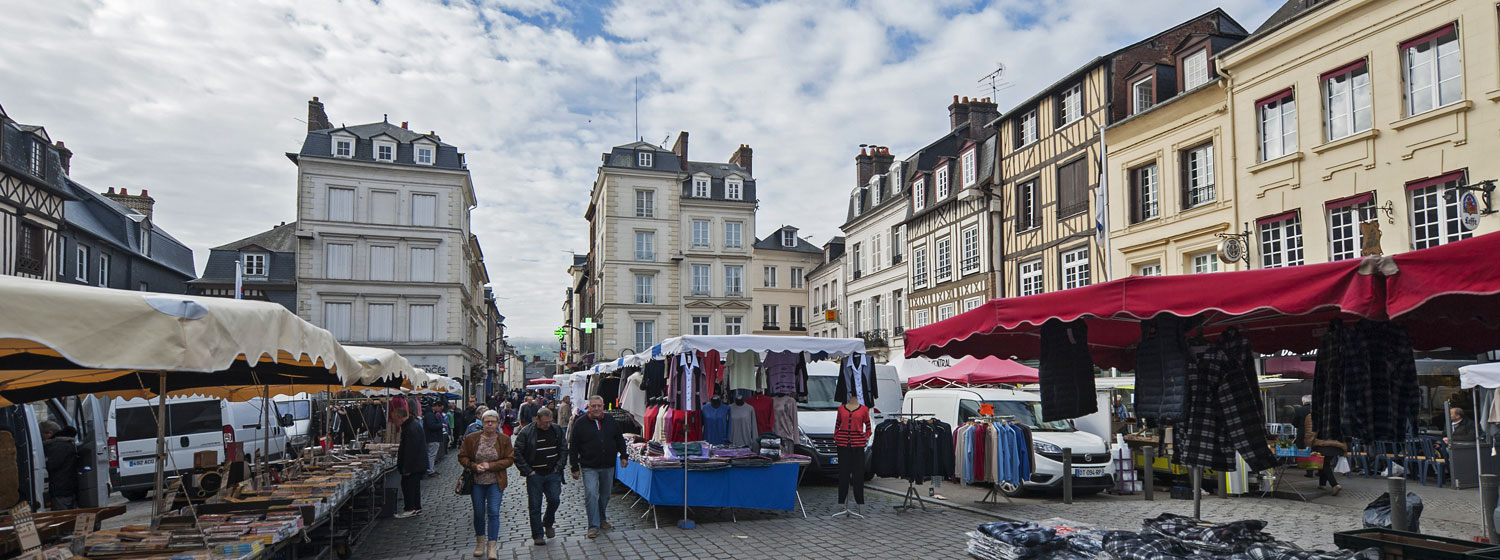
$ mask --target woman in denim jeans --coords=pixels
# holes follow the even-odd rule
[[[465,436],[458,458],[461,465],[475,476],[472,497],[476,542],[475,557],[486,555],[491,560],[498,559],[499,511],[504,489],[507,485],[506,470],[514,463],[514,452],[511,440],[499,432],[500,418],[496,411],[487,411],[482,418],[483,430]]]

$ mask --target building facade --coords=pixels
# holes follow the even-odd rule
[[[598,326],[591,337],[584,335],[584,354],[594,354],[592,362],[617,358],[626,352],[641,352],[665,338],[694,332],[695,324],[717,334],[749,334],[753,317],[750,269],[757,202],[750,147],[741,145],[725,163],[692,162],[688,157],[688,134],[682,131],[670,151],[643,141],[617,146],[603,155],[585,218],[590,222],[590,243],[582,308]]]
[[[59,235],[58,247],[66,257],[59,259],[59,281],[121,289],[177,294],[187,294],[187,282],[195,277],[192,250],[154,223],[154,200],[146,190],[133,195],[122,189],[109,188],[106,193],[95,192],[69,179],[67,183],[75,198],[64,203],[64,223]]]
[[[191,294],[234,298],[237,262],[244,266],[241,285],[243,299],[247,299],[276,302],[294,313],[297,309],[297,224],[284,222],[269,230],[212,249],[202,275],[188,283]]]
[[[760,316],[753,334],[806,336],[809,331],[809,291],[806,279],[806,273],[821,264],[823,250],[798,236],[798,228],[783,225],[766,238],[755,241],[750,269],[755,276],[752,286],[752,309]],[[701,316],[690,316],[691,334],[710,334],[708,320]]]
[[[298,167],[297,252],[297,314],[332,332],[339,341],[395,349],[415,365],[433,372],[464,380],[484,371],[483,278],[476,238],[470,234],[470,211],[476,204],[474,188],[462,154],[433,133],[421,134],[385,121],[337,128],[327,118],[323,105],[315,97],[309,104],[308,131],[300,152],[286,154]]]
[[[896,161],[887,147],[878,146],[861,152],[856,158],[856,186],[852,189],[845,223],[841,226],[850,258],[844,266],[849,314],[857,329],[853,335],[864,339],[869,353],[880,363],[903,355],[907,281],[905,227],[903,223],[908,215],[907,185],[915,166]]]
[[[844,326],[840,302],[842,301],[841,282],[845,275],[843,269],[845,250],[845,237],[839,236],[824,244],[819,264],[808,271],[806,277],[806,282],[809,287],[809,307],[811,314],[808,331],[811,336],[840,338],[849,336],[847,330]]]
[[[11,118],[0,107],[0,274],[55,281],[60,277],[68,254],[65,247],[60,246],[58,231],[63,223],[65,202],[78,198],[69,189],[67,177],[68,161],[71,155],[62,142],[53,143],[43,127],[21,124]]]

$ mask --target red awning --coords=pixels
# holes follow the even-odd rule
[[[556,382],[551,378],[538,378],[527,381],[527,385],[552,384]]]
[[[1024,297],[992,300],[973,310],[935,324],[906,331],[907,357],[984,356],[1030,359],[1039,357],[1040,326],[1048,320],[1086,320],[1088,340],[1095,363],[1102,367],[1133,368],[1132,348],[1140,339],[1139,321],[1165,313],[1183,317],[1202,316],[1205,320],[1205,333],[1214,334],[1234,325],[1249,336],[1255,350],[1266,354],[1282,350],[1305,352],[1317,348],[1320,333],[1330,319],[1384,318],[1384,301],[1380,276],[1360,272],[1361,259],[1312,265],[1207,274],[1152,277],[1135,276],[1091,286]]]
[[[983,358],[965,357],[953,366],[938,371],[908,379],[908,386],[913,387],[943,387],[956,385],[967,386],[1009,384],[1038,383],[1038,370],[1013,361],[989,356]]]
[[[1453,348],[1462,351],[1482,352],[1500,348],[1500,297],[1500,253],[1500,233],[1492,233],[1431,248],[1398,254],[1389,258],[1397,270],[1385,278],[1387,312],[1392,319],[1407,326],[1417,349]]]
[[[1278,375],[1283,378],[1290,379],[1312,379],[1315,372],[1315,361],[1305,360],[1299,356],[1266,357],[1263,374],[1268,375]]]

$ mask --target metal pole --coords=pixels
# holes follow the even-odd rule
[[[263,399],[262,406],[264,419],[262,423],[262,438],[261,457],[263,482],[269,484],[270,477],[269,460],[269,433],[271,429],[270,420],[270,413],[271,405],[269,395],[269,385],[263,385]]]
[[[1144,465],[1142,479],[1144,498],[1147,501],[1154,501],[1154,472],[1155,450],[1154,446],[1147,446],[1143,447]]]
[[[1404,477],[1388,477],[1388,494],[1391,507],[1391,529],[1399,531],[1408,531],[1406,512],[1406,481]]]
[[[164,490],[164,466],[166,451],[166,376],[158,371],[158,389],[157,436],[156,465],[153,492],[153,520],[158,520],[162,517],[163,511],[162,501]],[[153,526],[157,525],[153,521]]]
[[[1062,449],[1063,467],[1062,471],[1063,481],[1063,500],[1065,504],[1071,504],[1073,496],[1072,479],[1072,456],[1070,447],[1065,447]]]
[[[1202,467],[1191,467],[1190,472],[1193,497],[1193,515],[1194,519],[1201,519],[1201,499],[1202,471]]]
[[[1493,513],[1496,509],[1497,497],[1500,492],[1500,475],[1492,474],[1480,474],[1481,501],[1482,505],[1481,512],[1483,523],[1484,535],[1488,536],[1491,543],[1500,543],[1500,536],[1497,532],[1493,522]]]

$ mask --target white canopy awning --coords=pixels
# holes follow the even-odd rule
[[[1476,386],[1491,389],[1500,388],[1500,363],[1492,362],[1459,367],[1461,388],[1468,389]]]
[[[410,388],[423,387],[429,382],[429,376],[422,369],[414,366],[405,358],[390,349],[347,345],[343,347],[358,360],[362,369],[358,381],[350,385],[358,385],[371,383],[394,376],[404,378],[403,386]]]

